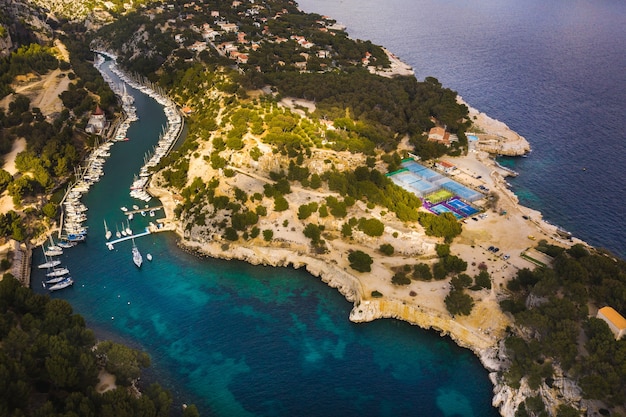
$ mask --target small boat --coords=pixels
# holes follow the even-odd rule
[[[142,256],[137,247],[135,244],[134,239],[133,240],[132,255],[134,264],[139,268],[141,267],[143,260]]]
[[[112,232],[108,229],[107,224],[105,219],[104,222],[105,236],[106,240],[109,240],[111,238],[112,234]]]
[[[113,244],[109,243],[107,243],[107,248],[110,250],[114,250],[114,248]]]
[[[61,241],[57,243],[57,247],[58,246],[64,249],[70,248],[76,245],[76,243],[67,241]]]
[[[45,255],[51,257],[55,256],[59,256],[63,254],[62,248],[61,250],[60,248],[57,250],[51,250],[49,249],[45,251],[44,252]]]
[[[141,215],[145,217],[146,215],[145,209],[144,211],[143,209],[140,213]]]
[[[128,220],[132,220],[134,217],[133,213],[129,213],[127,217],[128,217]]]
[[[120,209],[124,212],[127,212],[128,210],[128,208],[124,206],[123,205]]]
[[[68,237],[67,237],[70,242],[80,242],[85,240],[86,239],[85,234],[81,233],[79,234],[68,234]]]
[[[138,205],[134,205],[132,206],[134,210],[138,210],[139,209]]]
[[[153,217],[155,216],[155,212],[154,210],[150,210],[149,214],[151,216],[149,217]]]
[[[146,256],[146,257],[148,261],[152,261],[153,258],[151,254],[149,252]]]
[[[60,282],[66,279],[66,277],[64,276],[61,276],[57,277],[51,278],[45,281],[46,284],[55,284]]]
[[[69,286],[71,286],[74,282],[71,277],[68,277],[63,280],[55,284],[48,288],[49,291],[54,291],[66,288]]]
[[[55,256],[59,256],[63,254],[63,249],[55,244],[51,235],[49,236],[50,242],[50,244],[47,249],[43,250],[45,255],[50,257]]]
[[[51,272],[46,273],[47,278],[48,277],[60,277],[69,273],[69,269],[64,267],[60,268],[53,268]]]

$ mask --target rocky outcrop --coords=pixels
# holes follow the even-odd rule
[[[531,151],[530,145],[525,138],[509,128],[505,123],[494,119],[467,104],[461,97],[457,97],[458,102],[467,105],[469,112],[469,118],[473,125],[475,131],[466,133],[478,137],[477,149],[492,154],[496,154],[510,156],[520,156],[526,154]]]
[[[531,149],[527,141],[522,137],[518,135],[515,137],[506,137],[498,135],[475,133],[478,138],[478,143],[475,145],[478,150],[493,154],[509,156],[519,156],[527,154]]]
[[[13,43],[8,29],[5,25],[0,25],[0,57],[4,57],[9,55],[13,49]]]

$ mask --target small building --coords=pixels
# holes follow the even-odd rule
[[[201,52],[207,49],[207,43],[205,42],[196,41],[194,44],[189,47],[190,50],[196,52]]]
[[[456,170],[456,166],[453,164],[447,161],[439,160],[441,161],[436,161],[434,165],[436,169],[438,169],[443,172],[447,174],[451,174]]]
[[[106,116],[105,115],[101,108],[97,105],[95,110],[90,117],[86,126],[85,131],[89,133],[101,135],[107,126]]]
[[[445,127],[437,127],[439,126],[431,128],[428,135],[428,140],[445,144],[445,145],[449,146],[450,142],[450,133],[446,131]]]
[[[618,341],[626,332],[626,320],[621,314],[611,307],[607,306],[599,309],[596,317],[606,322]]]
[[[229,32],[236,33],[238,30],[238,26],[234,23],[222,22],[218,22],[217,25],[225,32]]]

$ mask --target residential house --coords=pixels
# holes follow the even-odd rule
[[[238,30],[238,26],[234,23],[222,22],[218,22],[217,25],[225,32],[231,32],[236,33]]]
[[[439,126],[433,128],[429,131],[428,138],[429,141],[433,141],[445,144],[446,146],[450,146],[451,142],[458,142],[458,138],[456,135],[452,135],[443,127],[437,127]]]

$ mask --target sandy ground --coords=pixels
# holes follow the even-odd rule
[[[7,154],[3,156],[4,163],[2,168],[7,171],[14,176],[17,171],[15,167],[15,158],[18,153],[23,151],[26,147],[26,140],[23,138],[18,138],[13,144],[12,150]],[[0,195],[0,213],[6,213],[10,210],[14,210],[13,198],[9,196],[6,190]]]
[[[60,94],[68,89],[70,81],[67,76],[70,71],[63,71],[56,69],[40,77],[33,75],[20,77],[21,80],[26,80],[26,82],[13,84],[12,87],[15,93],[3,98],[0,102],[0,108],[8,109],[8,105],[13,100],[14,94],[19,94],[27,96],[31,101],[31,107],[38,107],[41,111],[43,115],[47,117],[59,113],[63,110],[62,102],[59,97]],[[59,40],[55,40],[55,51],[59,58],[69,62],[69,55],[63,43]]]
[[[116,383],[116,377],[102,369],[98,375],[99,382],[97,383],[95,388],[98,393],[102,394],[108,391],[113,390],[117,387],[115,381]]]

